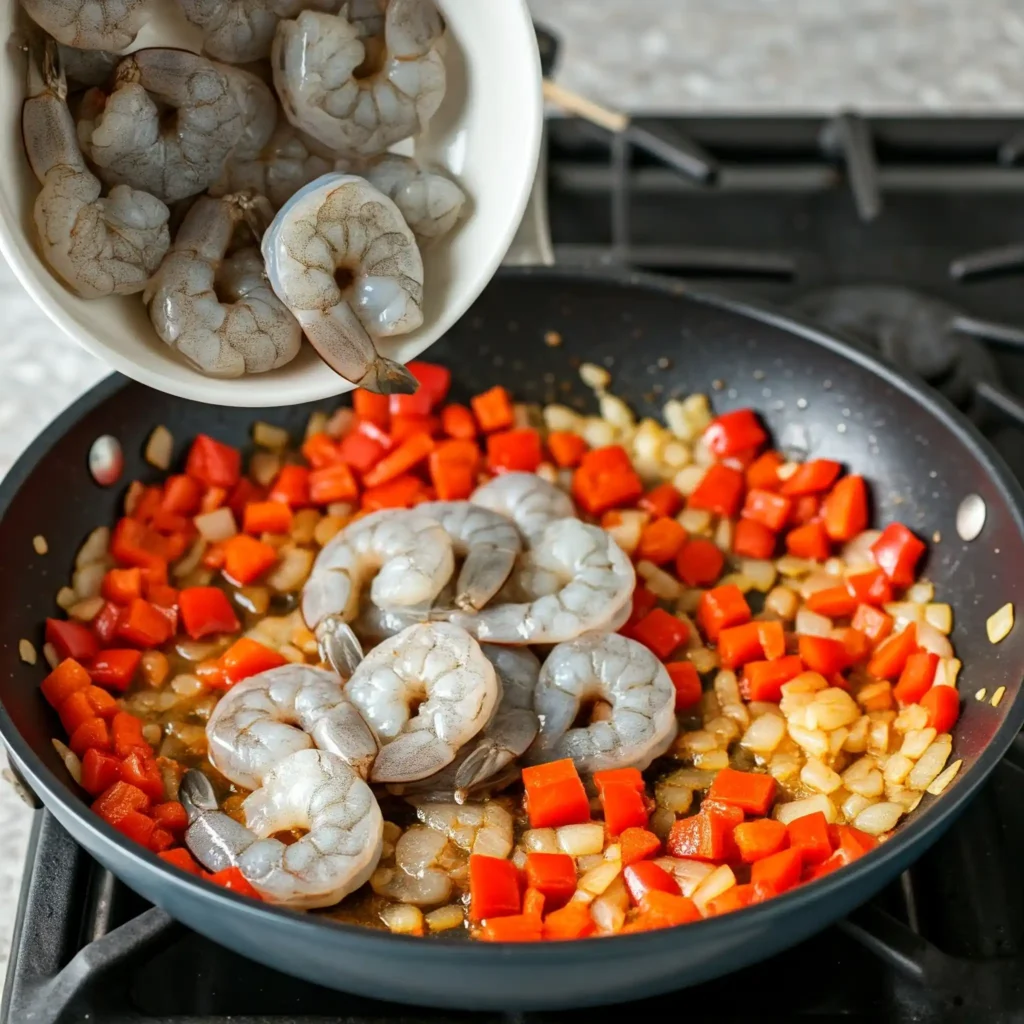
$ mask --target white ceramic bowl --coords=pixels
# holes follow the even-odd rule
[[[466,311],[496,271],[517,230],[534,180],[542,130],[541,74],[535,37],[525,0],[436,0],[448,24],[445,59],[448,77],[445,101],[416,145],[416,154],[447,169],[467,191],[470,209],[453,233],[425,251],[424,324],[416,333],[380,342],[380,351],[404,363],[424,351]],[[38,185],[23,154],[20,120],[26,78],[24,53],[8,43],[23,23],[18,0],[0,0],[0,180],[0,249],[29,293],[55,324],[80,345],[125,375],[162,391],[213,404],[254,407],[294,404],[339,394],[351,387],[320,362],[307,342],[295,361],[277,371],[229,380],[209,378],[196,371],[155,335],[139,295],[87,301],[73,295],[40,258],[32,216]],[[145,28],[134,46],[175,45],[198,49],[196,34],[182,20]]]

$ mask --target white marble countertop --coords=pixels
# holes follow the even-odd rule
[[[834,0],[528,0],[535,16],[562,36],[563,49],[557,76],[562,84],[603,103],[628,110],[807,111],[855,106],[867,110],[1020,110],[1024,96],[1024,13],[1010,0]],[[0,257],[0,306],[5,334],[0,345],[0,476],[46,423],[107,372],[104,366],[71,344],[35,308]],[[7,784],[0,783],[0,973],[5,969],[31,815]]]

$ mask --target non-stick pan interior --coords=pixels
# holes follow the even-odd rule
[[[925,571],[940,599],[954,605],[953,641],[964,664],[959,683],[966,707],[956,729],[954,756],[965,758],[965,768],[941,800],[952,800],[994,761],[1020,723],[1019,690],[1024,654],[1024,631],[1019,626],[997,647],[987,640],[984,620],[1004,603],[1021,601],[1024,545],[1017,485],[992,462],[986,446],[939,400],[910,386],[813,330],[688,295],[673,286],[618,277],[582,277],[548,271],[507,273],[494,282],[466,317],[428,355],[453,369],[454,397],[463,398],[499,383],[521,401],[562,402],[594,411],[594,397],[579,381],[578,367],[588,360],[610,369],[613,390],[640,414],[658,417],[665,400],[697,391],[708,393],[717,412],[750,405],[758,409],[782,446],[797,457],[836,458],[869,479],[880,522],[898,517],[931,543]],[[232,444],[247,446],[253,419],[267,420],[300,432],[314,406],[252,412],[193,404],[132,384],[107,381],[61,418],[37,441],[0,489],[0,509],[6,504],[0,534],[0,642],[4,646],[0,698],[9,720],[0,727],[14,730],[57,777],[68,780],[49,738],[61,735],[59,722],[37,693],[46,666],[21,663],[17,641],[27,637],[41,650],[43,619],[58,612],[53,597],[70,576],[76,549],[92,527],[114,522],[128,481],[160,475],[143,461],[142,450],[151,429],[162,423],[172,432],[179,461],[196,432],[209,433]],[[100,488],[86,469],[89,446],[101,434],[113,434],[124,445],[125,471],[120,486]],[[970,492],[982,497],[988,512],[980,537],[963,543],[954,529],[957,504]],[[980,687],[1006,690],[999,707],[973,699]],[[927,828],[929,799],[907,829]],[[47,538],[48,554],[36,554],[32,541],[37,534]]]

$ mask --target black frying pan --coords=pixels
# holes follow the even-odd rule
[[[18,661],[19,637],[42,644],[41,626],[88,530],[117,516],[124,487],[101,490],[89,477],[85,459],[94,437],[111,432],[125,444],[126,481],[154,476],[140,454],[152,426],[163,422],[174,435],[179,457],[199,430],[246,447],[253,413],[189,403],[113,377],[103,382],[59,418],[27,451],[0,487],[0,642],[2,649],[0,732],[20,773],[75,839],[130,886],[186,924],[245,955],[314,982],[374,997],[445,1007],[483,1009],[561,1008],[631,999],[693,984],[744,966],[800,941],[867,900],[937,840],[1007,749],[1024,718],[1020,687],[1024,653],[1024,629],[1019,626],[995,648],[986,640],[985,619],[1005,602],[1021,603],[1024,536],[1021,490],[986,443],[941,398],[842,342],[776,314],[690,293],[676,283],[629,275],[584,275],[547,270],[503,273],[430,356],[453,368],[455,397],[465,397],[500,381],[525,401],[583,400],[575,368],[584,359],[611,366],[616,392],[652,416],[670,395],[706,390],[719,411],[755,405],[780,440],[851,465],[871,479],[879,522],[898,517],[923,537],[941,536],[929,552],[926,574],[955,609],[953,640],[965,666],[960,679],[965,708],[955,731],[954,755],[966,763],[942,797],[927,799],[894,838],[848,868],[756,907],[674,930],[610,939],[505,947],[442,938],[421,940],[345,926],[253,902],[179,873],[121,837],[89,810],[50,745],[61,726],[36,689],[45,669]],[[965,545],[954,530],[955,507],[971,491],[985,501],[988,515],[979,539]],[[259,417],[299,431],[313,406],[259,411]],[[980,687],[1007,689],[997,709],[970,696]],[[546,332],[559,331],[565,343],[553,349],[542,340]],[[50,553],[35,555],[32,537],[45,535]]]

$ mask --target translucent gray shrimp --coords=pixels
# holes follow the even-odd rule
[[[157,6],[156,0],[21,0],[22,6],[31,18],[59,43],[81,49],[114,51],[123,50],[132,44],[144,24],[149,20]]]
[[[365,779],[378,749],[376,739],[354,705],[345,698],[340,680],[334,673],[307,665],[289,664],[254,675],[233,686],[217,703],[206,725],[209,760],[219,772],[236,785],[252,790],[258,788],[269,771],[290,754],[313,746],[339,756]]]
[[[370,55],[372,64],[377,55],[360,35],[372,26],[372,19],[355,26],[344,16],[305,10],[294,20],[282,20],[275,35],[272,56],[275,85],[287,118],[297,127],[322,140],[340,155],[366,157],[378,155],[396,143],[421,132],[440,105],[445,91],[445,69],[438,48],[445,26],[432,0],[390,0],[385,13],[383,49],[379,56],[379,69],[356,76]]]
[[[436,520],[415,510],[385,509],[358,520],[345,527],[320,550],[302,593],[302,613],[307,626],[318,634],[333,627],[333,620],[350,623],[357,615],[363,590],[372,577],[369,597],[379,607],[399,611],[410,608],[427,607],[441,591],[454,569],[452,540]]]
[[[242,138],[247,126],[232,83],[226,74],[209,60],[183,50],[154,48],[137,51],[121,60],[115,73],[114,89],[94,121],[80,123],[79,136],[101,179],[110,185],[122,183],[148,192],[169,203],[204,191],[219,178],[226,159]],[[169,119],[161,105],[171,108],[174,113]]]
[[[272,89],[253,73],[225,64],[214,64],[216,68],[226,77],[231,93],[242,115],[243,128],[241,136],[230,155],[230,160],[255,160],[270,142],[276,128],[278,115],[278,104]]]
[[[441,237],[451,231],[461,216],[466,200],[466,194],[453,180],[438,170],[422,167],[413,159],[392,154],[386,154],[367,165],[362,173],[373,186],[394,201],[414,235],[421,243]]]
[[[88,170],[77,143],[75,126],[66,102],[66,84],[54,42],[48,41],[44,53],[32,53],[29,64],[28,97],[23,105],[22,124],[27,156],[41,187],[32,213],[46,261],[73,291],[88,299],[142,291],[169,247],[168,208],[159,198],[123,185],[115,186],[104,199],[100,180]]]
[[[211,786],[198,771],[187,772],[182,784],[182,800],[191,819],[185,841],[198,860],[211,871],[234,865],[265,901],[299,910],[332,906],[368,881],[380,859],[383,847],[383,818],[370,787],[343,759],[324,750],[304,749],[288,755],[266,775],[261,786],[244,800],[245,828],[218,810]],[[272,837],[275,833],[306,829],[301,839],[288,845]]]
[[[528,540],[536,536],[554,521],[576,517],[576,511],[570,497],[563,491],[534,474],[526,472],[508,472],[500,475],[477,488],[470,496],[470,502],[511,518]]]
[[[345,692],[374,730],[382,746],[370,774],[372,782],[397,783],[419,780],[435,774],[454,760],[460,748],[481,731],[488,722],[497,703],[499,687],[495,670],[471,635],[450,623],[416,624],[380,644],[365,657],[345,687]]]
[[[605,627],[622,609],[631,596],[635,583],[635,572],[631,561],[604,530],[575,519],[561,519],[553,522],[537,535],[520,559],[505,590],[514,600],[494,604],[476,613],[452,612],[448,619],[468,630],[479,640],[502,644],[553,644],[573,639],[583,633]]]
[[[215,199],[201,196],[187,213],[170,251],[144,293],[156,334],[206,374],[219,377],[236,377],[246,373],[262,373],[281,366],[295,357],[301,345],[301,328],[271,290],[264,277],[262,261],[254,248],[242,249],[229,258],[225,256],[234,232],[256,200],[253,196],[235,195]]]
[[[330,173],[304,186],[279,210],[263,238],[262,249],[269,279],[276,294],[293,312],[319,356],[340,376],[369,390],[385,394],[414,392],[418,383],[402,365],[379,354],[373,339],[412,332],[422,324],[423,264],[415,239],[394,204],[360,177]]]
[[[630,766],[645,768],[665,751],[675,737],[677,726],[674,709],[675,689],[663,665],[645,646],[618,634],[597,633],[555,646],[542,666],[534,697],[534,708],[542,721],[537,740],[526,755],[531,764],[571,757],[580,771],[587,773]],[[583,705],[599,699],[611,705],[610,718],[580,727],[572,727]]]
[[[466,611],[480,610],[497,593],[511,572],[522,546],[518,531],[508,518],[467,501],[425,502],[417,510],[437,520],[452,539],[454,553],[464,559],[456,584],[454,602],[457,607]]]
[[[60,45],[58,49],[62,66],[69,82],[88,87],[101,86],[111,78],[122,57],[119,53],[103,50],[81,49],[71,46]]]

